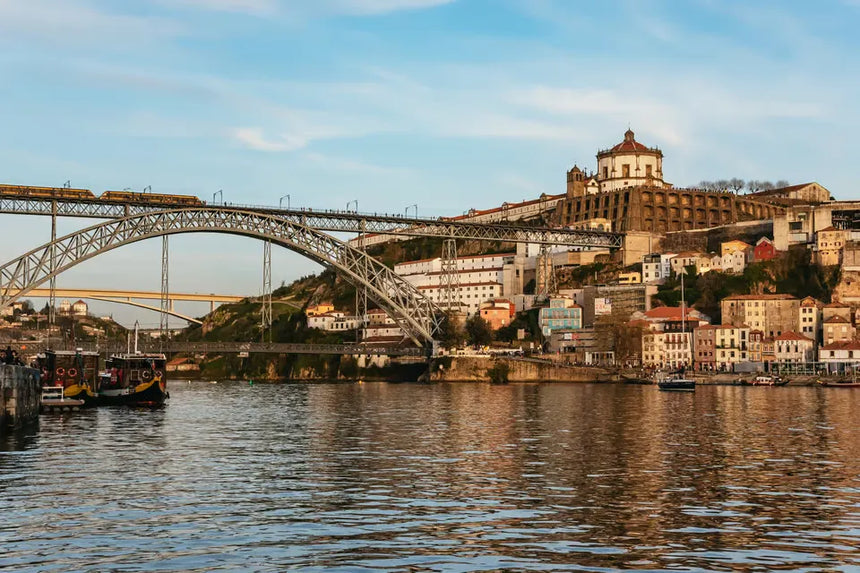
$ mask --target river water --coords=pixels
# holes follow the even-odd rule
[[[0,438],[0,569],[19,571],[304,571],[677,570],[860,570],[860,389],[699,387],[694,394],[660,392],[653,387],[613,385],[356,384],[268,385],[237,383],[173,382],[169,406],[159,410],[110,409],[41,417],[39,427]]]

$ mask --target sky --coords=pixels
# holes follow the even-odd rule
[[[421,215],[451,215],[565,190],[565,172],[575,164],[595,169],[597,150],[613,146],[630,126],[640,142],[664,150],[664,178],[677,186],[730,177],[822,183],[839,199],[860,199],[857,151],[860,91],[860,0],[601,0],[0,0],[0,182],[102,190],[151,187],[153,192],[194,194],[208,201],[220,189],[226,202],[257,204],[289,203],[295,207],[342,208],[356,200],[361,211],[401,213],[415,203]],[[190,235],[171,238],[171,288],[178,291],[258,295],[261,289],[262,245],[249,239],[211,235]],[[97,257],[59,277],[65,287],[160,288],[160,241],[149,241]],[[0,215],[0,258],[7,261],[48,240],[51,226],[44,218]],[[275,285],[320,269],[299,255],[278,249],[272,256]],[[158,316],[97,302],[94,311],[155,326]],[[63,220],[60,233],[89,226],[93,221]],[[206,305],[180,309],[199,316]]]

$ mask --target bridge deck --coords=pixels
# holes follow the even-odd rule
[[[331,210],[297,209],[282,209],[269,206],[231,205],[206,205],[198,207],[184,207],[191,210],[199,208],[248,211],[269,214],[322,231],[453,238],[575,246],[621,248],[624,234],[599,231],[538,227],[520,223],[478,223],[445,219],[413,218],[397,215]],[[112,219],[166,210],[175,210],[178,206],[153,203],[122,203],[110,201],[70,199],[54,200],[5,194],[0,197],[0,213],[15,214]]]

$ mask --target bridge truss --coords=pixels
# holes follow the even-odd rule
[[[361,213],[349,211],[299,209],[281,209],[263,206],[239,206],[209,205],[208,210],[241,211],[272,215],[295,224],[321,231],[406,236],[441,237],[447,239],[467,239],[587,247],[619,248],[623,247],[623,234],[581,229],[558,229],[511,223],[473,223],[442,218],[436,219],[423,219],[392,215]],[[26,197],[0,196],[0,213],[109,219],[141,216],[171,208],[165,205],[138,203],[120,203],[95,200],[55,200]]]
[[[36,287],[80,263],[116,248],[150,238],[190,232],[214,232],[240,235],[266,240],[304,255],[327,267],[332,267],[357,287],[366,287],[368,297],[388,313],[411,339],[420,346],[432,344],[434,333],[438,330],[442,317],[439,308],[413,286],[380,262],[343,241],[301,223],[272,214],[220,207],[197,207],[171,210],[154,211],[110,220],[56,239],[0,266],[0,308],[7,306]]]

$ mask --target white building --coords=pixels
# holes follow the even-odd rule
[[[819,362],[826,364],[829,371],[839,371],[860,366],[860,342],[854,341],[838,342],[819,347]]]
[[[82,300],[78,300],[71,306],[72,312],[75,316],[86,316],[88,313],[88,307],[87,303]]]
[[[389,343],[398,342],[404,338],[404,331],[397,324],[384,310],[378,309],[370,309],[367,313],[367,324],[362,331],[362,341],[368,343]]]
[[[668,368],[675,368],[692,365],[692,341],[690,332],[663,332],[655,329],[644,333],[642,337],[642,363],[645,367]]]
[[[786,332],[774,338],[776,362],[784,364],[789,363],[801,363],[812,362],[814,358],[815,345],[812,340],[795,332]]]
[[[460,311],[473,314],[479,311],[481,303],[496,298],[522,294],[526,261],[524,249],[519,249],[519,253],[510,253],[459,257],[456,261],[456,276],[458,285],[453,294]],[[418,289],[437,305],[443,306],[447,301],[447,278],[442,269],[442,259],[436,258],[400,263],[395,265],[394,271]]]
[[[341,312],[334,311],[317,315],[309,315],[307,318],[308,327],[328,331],[342,331],[355,330],[361,326],[361,321],[360,317],[354,316],[349,316]]]
[[[721,262],[722,271],[728,273],[742,273],[746,267],[747,259],[747,255],[744,251],[738,250],[728,252],[722,255]]]
[[[674,274],[679,275],[685,273],[687,267],[692,266],[698,267],[697,265],[700,254],[695,252],[682,252],[672,257],[670,261],[671,270]]]
[[[663,156],[662,151],[657,148],[650,148],[636,141],[634,132],[628,129],[624,135],[624,140],[610,149],[599,151],[597,155],[598,163],[597,181],[601,192],[607,192],[629,187],[641,186],[660,187],[669,186],[663,181],[662,162]]]
[[[673,253],[658,254],[660,253],[654,253],[643,256],[643,261],[642,282],[650,284],[661,283],[672,275],[672,259],[677,255]]]

